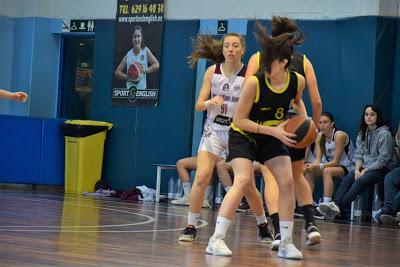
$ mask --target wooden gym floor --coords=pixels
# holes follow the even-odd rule
[[[208,255],[204,253],[209,237],[213,233],[217,212],[203,208],[201,225],[198,231],[198,239],[193,243],[181,243],[177,241],[180,229],[186,224],[187,207],[174,206],[163,203],[156,205],[152,203],[128,203],[118,201],[112,198],[102,199],[77,195],[66,195],[54,193],[37,194],[0,190],[0,266],[227,266],[231,267],[236,266],[400,266],[400,229],[395,229],[324,222],[318,224],[323,236],[323,243],[309,247],[304,245],[305,233],[302,229],[302,220],[296,220],[294,232],[294,243],[303,250],[304,260],[298,261],[279,259],[276,252],[257,242],[257,228],[252,214],[237,213],[236,219],[229,229],[227,243],[234,253],[233,257],[221,257]]]

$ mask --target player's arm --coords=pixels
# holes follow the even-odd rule
[[[158,70],[159,68],[159,63],[157,59],[147,47],[147,56],[149,65],[145,70],[146,73],[152,73]]]
[[[305,57],[305,66],[306,66],[305,70],[306,82],[311,103],[312,109],[312,117],[315,124],[316,125],[318,125],[320,116],[322,112],[322,104],[315,73],[312,65],[310,61]]]
[[[127,64],[127,55],[125,55],[123,59],[121,61],[114,73],[114,76],[118,79],[123,80],[127,80],[128,78],[128,76],[125,72]]]
[[[250,58],[247,65],[247,69],[246,71],[245,78],[247,78],[253,75],[259,71],[259,54],[258,52],[254,54],[250,57]]]
[[[203,78],[203,83],[196,103],[195,108],[198,111],[203,111],[205,110],[210,106],[212,105],[223,104],[219,102],[221,98],[223,99],[221,96],[216,96],[211,99],[210,100],[211,88],[211,80],[215,69],[215,65],[211,65],[206,71]]]

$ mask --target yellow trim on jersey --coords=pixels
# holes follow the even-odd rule
[[[304,73],[306,76],[307,69],[306,68],[307,64],[306,63],[307,59],[306,55],[303,55],[303,67]]]
[[[253,75],[253,76],[250,77],[253,78],[256,82],[257,83],[256,90],[256,95],[254,101],[254,103],[257,103],[259,101],[260,91],[260,86],[259,81],[257,77]]]
[[[282,123],[285,120],[281,119],[283,120],[271,120],[265,121],[261,123],[258,123],[265,126],[276,126]]]
[[[283,88],[279,90],[275,89],[270,83],[266,74],[264,74],[266,84],[269,89],[275,93],[280,94],[284,93],[287,89],[289,85],[290,81],[290,73],[287,69],[286,71],[287,75],[287,79]]]
[[[257,65],[259,71],[260,69],[260,52],[259,51],[255,54],[257,54]]]

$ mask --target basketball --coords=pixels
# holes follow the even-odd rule
[[[294,148],[305,148],[313,143],[317,135],[317,133],[315,125],[313,121],[309,118],[305,116],[300,115],[296,115],[288,120],[287,124],[284,127],[285,131],[296,134],[296,138],[292,138],[297,141],[297,144],[293,145]]]
[[[135,82],[139,81],[139,80],[141,77],[141,73],[139,67],[135,62],[129,66],[128,72],[128,76],[130,79],[131,80]]]

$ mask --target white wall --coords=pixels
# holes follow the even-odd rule
[[[268,18],[274,15],[282,15],[289,16],[293,18],[312,19],[323,19],[373,15],[394,16],[399,16],[399,0],[284,0],[248,0],[244,1],[230,0],[165,0],[165,19],[189,19],[242,18]],[[12,17],[42,17],[71,19],[76,18],[111,19],[115,18],[117,0],[0,0],[0,15]]]

